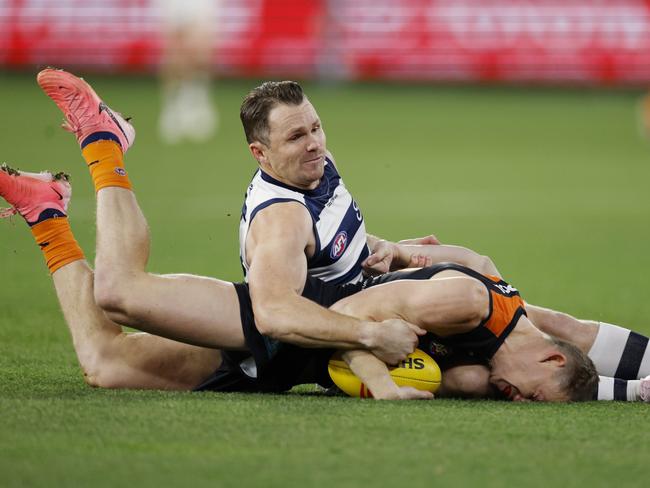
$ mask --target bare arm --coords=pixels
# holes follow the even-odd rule
[[[464,332],[475,327],[489,313],[489,299],[486,287],[477,280],[452,270],[439,273],[433,280],[400,280],[372,287],[335,303],[330,309],[348,315],[378,321],[390,318],[399,318],[441,336],[446,336]]]
[[[425,281],[409,280],[393,282],[371,288],[333,304],[332,309],[362,318],[378,320],[389,317],[401,317],[439,335],[444,336],[464,331],[474,327],[483,319],[488,310],[489,301],[485,287],[475,279],[463,276],[454,271],[445,271],[443,277]],[[367,351],[358,350],[344,352],[343,357],[353,371],[369,389],[377,399],[395,399],[430,398],[431,395],[419,391],[397,386],[392,379],[385,364]]]
[[[398,248],[398,256],[396,259],[401,263],[411,263],[403,265],[406,267],[422,267],[444,262],[452,262],[465,266],[482,274],[500,277],[500,273],[490,258],[463,247],[451,245],[422,245],[400,244]]]
[[[429,399],[433,398],[433,394],[429,392],[420,390],[410,387],[400,387],[393,380],[385,363],[384,363],[371,353],[363,350],[344,351],[343,358],[346,362],[352,371],[368,388],[375,399],[380,400],[405,399]]]
[[[313,247],[312,222],[305,208],[297,202],[273,205],[259,212],[251,226],[246,246],[249,259],[249,282],[252,302],[257,325],[261,333],[278,340],[306,347],[335,347],[343,349],[359,348],[371,350],[388,363],[394,363],[402,359],[415,348],[417,341],[416,328],[400,320],[388,320],[381,324],[360,320],[322,307],[300,296],[307,274],[307,254]]]
[[[479,254],[469,249],[459,246],[437,244],[436,236],[429,236],[425,238],[401,241],[397,243],[384,240],[369,234],[367,239],[371,254],[363,264],[365,270],[370,274],[380,274],[391,271],[412,267],[424,267],[443,262],[453,262],[467,267],[481,273],[500,277],[498,270],[490,258]]]

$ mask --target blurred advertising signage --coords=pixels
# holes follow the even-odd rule
[[[446,80],[472,80],[638,82],[650,82],[650,1],[644,0],[358,0],[340,2],[335,17],[337,51],[358,76]]]
[[[128,70],[145,71],[153,69],[159,64],[164,48],[166,28],[171,24],[179,26],[192,21],[191,9],[204,2],[187,0],[0,0],[0,66],[79,66],[99,70]],[[242,75],[267,74],[285,72],[307,76],[312,74],[319,44],[318,24],[323,17],[320,0],[301,1],[295,0],[213,0],[209,15],[214,34],[215,66],[225,74]],[[176,20],[166,16],[170,12],[177,14]]]
[[[214,26],[214,65],[225,76],[282,76],[348,78],[382,78],[424,80],[592,82],[605,83],[650,83],[650,0],[215,0],[210,20]],[[163,45],[164,18],[159,0],[0,0],[0,66],[40,66],[44,65],[79,66],[108,70],[152,70],[159,64]],[[185,0],[185,6],[193,5],[193,0]]]

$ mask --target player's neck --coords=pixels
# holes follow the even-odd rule
[[[547,336],[538,329],[525,317],[521,317],[515,327],[505,340],[503,344],[495,354],[496,357],[499,353],[507,353],[520,350],[523,348],[528,348],[534,346],[541,341]]]

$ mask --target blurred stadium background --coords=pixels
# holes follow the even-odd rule
[[[363,209],[369,231],[393,240],[436,233],[443,242],[465,245],[490,256],[527,300],[589,318],[618,323],[649,335],[650,239],[650,148],[641,133],[639,102],[650,80],[650,0],[223,0],[213,3],[210,65],[214,80],[211,92],[221,120],[217,134],[204,144],[163,145],[157,131],[161,102],[158,74],[164,51],[162,12],[159,0],[0,0],[0,159],[26,170],[65,170],[73,175],[72,226],[90,261],[94,256],[94,195],[73,138],[58,129],[60,114],[38,89],[34,74],[45,65],[64,67],[87,78],[111,106],[133,117],[139,135],[126,163],[152,231],[152,272],[189,272],[239,281],[237,230],[243,193],[255,166],[246,149],[237,111],[243,95],[262,79],[300,78],[323,119],[329,143],[348,185]],[[283,396],[95,391],[84,385],[42,258],[21,220],[0,223],[0,486],[112,486],[125,483],[147,486],[280,486],[439,485],[644,486],[648,476],[647,405],[615,404],[563,405],[517,405],[494,402],[377,403],[315,396],[309,387]]]
[[[509,81],[598,83],[645,83],[650,77],[649,3],[644,0],[493,0],[214,0],[210,15],[216,28],[213,40],[215,69],[223,76],[288,76],[305,78],[380,79],[439,81]],[[0,64],[11,68],[48,64],[112,72],[152,72],[160,62],[164,0],[59,0],[1,0],[0,5]]]

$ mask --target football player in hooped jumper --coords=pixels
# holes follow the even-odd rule
[[[154,388],[191,388],[211,377],[209,373],[221,364],[236,370],[241,377],[228,376],[236,388],[250,386],[254,392],[261,388],[254,368],[265,362],[227,361],[215,348],[241,350],[258,348],[271,360],[283,344],[260,335],[252,319],[254,309],[248,287],[208,278],[184,275],[156,276],[145,272],[149,242],[146,222],[136,202],[123,163],[123,154],[133,142],[134,129],[116,113],[111,112],[86,83],[67,73],[48,69],[39,75],[39,83],[65,113],[68,127],[76,134],[96,186],[98,230],[96,277],[89,268],[70,231],[65,215],[70,193],[69,184],[59,175],[20,175],[7,171],[0,174],[0,192],[27,221],[47,260],[81,364],[91,384],[112,387]],[[472,323],[478,308],[467,302],[476,299],[476,283],[486,289],[492,314],[493,288],[513,292],[507,285],[488,278],[495,286],[474,277],[455,276],[451,284],[470,283],[455,296],[468,308],[464,320],[447,324],[443,330],[425,318],[422,324],[436,334],[438,339],[462,336],[456,345],[485,360],[493,353],[492,364],[496,371],[518,364],[516,355],[506,353],[532,343],[541,346],[519,306],[512,317],[502,313]],[[339,329],[343,340],[324,325],[325,313],[315,318],[303,307],[311,327],[302,327],[297,322],[277,324],[277,336],[287,342],[315,347],[324,345],[344,349],[364,348],[392,364],[412,349],[425,331],[397,317],[377,323],[373,318],[382,316],[382,308],[374,315],[361,307],[364,321],[330,310],[341,323],[349,325],[349,330]],[[526,364],[538,372],[535,388],[526,388],[517,378],[492,375],[497,388],[510,396],[551,399],[570,399],[548,366],[564,367],[572,361],[563,354],[553,354],[538,362]],[[339,291],[309,279],[296,290],[326,306],[364,285],[358,283]],[[421,263],[423,253],[420,246],[392,247],[393,261]],[[463,336],[478,325],[488,332],[486,349],[471,349],[476,337]],[[373,391],[379,397],[421,397],[421,393],[399,389],[383,394],[376,386]],[[425,293],[429,307],[438,299],[443,309],[453,287],[444,287],[439,297]],[[313,107],[298,103],[296,114],[285,114],[290,120],[311,114]],[[362,292],[339,305],[350,313],[356,300],[365,301],[369,296]],[[362,376],[367,373],[358,364],[371,364],[356,352],[349,360]],[[439,268],[432,280],[422,280],[422,289],[432,291],[429,282],[449,280]],[[129,325],[154,334],[124,334],[119,324]],[[427,246],[427,252],[450,253],[451,246]],[[397,284],[409,285],[410,281],[384,284],[377,289],[386,290]],[[448,382],[455,376],[447,371],[443,385],[453,392]],[[462,260],[438,254],[434,261]],[[412,304],[410,286],[399,287],[409,291],[405,304]],[[156,336],[188,342],[191,347]],[[507,326],[494,325],[508,318]],[[638,383],[638,390],[643,392],[646,384]],[[435,258],[426,254],[425,261],[432,262]],[[289,138],[306,136],[300,131]],[[308,131],[320,132],[320,125]],[[316,164],[307,162],[307,170]]]

